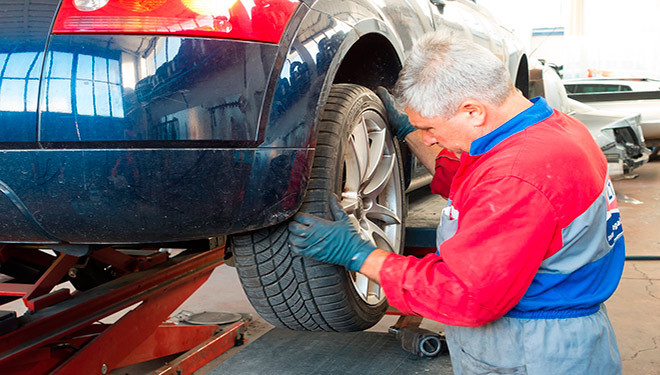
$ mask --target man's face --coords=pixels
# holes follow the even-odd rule
[[[406,107],[406,112],[412,125],[417,129],[422,130],[422,139],[427,146],[437,144],[453,152],[458,152],[469,151],[469,147],[471,142],[471,136],[469,124],[465,120],[459,113],[448,119],[441,117],[435,117],[431,118],[425,117]]]

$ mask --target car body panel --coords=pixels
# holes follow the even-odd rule
[[[636,112],[641,113],[641,124],[646,142],[651,145],[660,145],[660,98],[656,99],[622,100],[589,101],[588,104],[595,108],[608,111],[617,111]],[[634,92],[629,94],[635,94]]]
[[[350,26],[361,36],[373,32],[377,32],[392,36],[391,40],[395,40],[394,46],[399,52],[408,51],[412,48],[415,40],[425,33],[434,30],[434,25],[431,13],[431,3],[426,0],[412,0],[408,1],[400,0],[387,1],[380,4],[376,2],[363,0],[347,1],[327,1],[319,0],[312,5],[312,9],[329,15],[333,18]],[[403,57],[404,53],[399,54]]]
[[[270,83],[272,96],[271,102],[265,106],[268,113],[263,128],[263,136],[260,140],[260,147],[313,147],[319,115],[332,82],[332,78],[338,67],[337,55],[353,31],[351,27],[322,12],[309,10],[303,18],[294,35],[290,40],[285,40],[280,47],[282,52],[274,69]],[[353,34],[354,40],[358,37]]]
[[[301,201],[311,156],[309,126],[306,135],[296,138],[289,129],[275,128],[270,133],[282,142],[263,145],[264,130],[259,125],[269,78],[278,50],[278,45],[245,41],[139,35],[52,35],[45,59],[47,68],[30,74],[36,76],[37,87],[42,73],[39,123],[35,112],[29,119],[5,121],[14,135],[17,123],[32,130],[31,136],[20,143],[9,137],[4,137],[0,181],[6,188],[3,204],[12,208],[3,211],[4,221],[10,222],[0,236],[2,242],[134,243],[180,241],[255,229],[278,223],[295,212]],[[302,129],[297,121],[293,129]],[[297,109],[294,117],[302,118]]]
[[[439,9],[426,0],[351,1],[304,1],[297,7],[277,44],[180,36],[96,34],[49,34],[49,28],[59,0],[45,0],[49,13],[33,13],[30,2],[19,5],[26,14],[43,17],[39,37],[28,42],[15,34],[0,34],[20,47],[4,41],[0,53],[8,56],[28,50],[33,61],[28,70],[6,79],[18,79],[25,89],[11,92],[26,99],[21,111],[0,110],[0,161],[1,221],[7,223],[0,230],[0,242],[96,244],[142,243],[192,240],[262,228],[283,222],[298,210],[305,192],[316,141],[317,125],[331,86],[338,82],[357,83],[373,88],[378,84],[393,85],[404,57],[421,34],[437,29],[449,29],[481,42],[517,71],[523,53],[505,30],[491,23],[489,16],[469,1],[456,0]],[[367,40],[375,41],[388,50],[388,61],[374,61],[378,81],[363,82],[360,74],[339,77],[345,59]],[[457,8],[462,9],[461,17],[450,18]],[[0,106],[10,103],[0,95]]]
[[[30,221],[36,220],[50,240],[54,239],[71,243],[133,243],[190,240],[208,237],[211,233],[221,234],[249,230],[259,224],[275,224],[294,212],[300,198],[298,185],[311,152],[288,149],[129,149],[104,150],[82,149],[45,152],[41,150],[9,150],[0,154],[0,162],[3,166],[3,182],[11,186],[16,195],[5,193],[6,198],[15,198],[14,209],[0,212],[2,222],[18,223],[16,211],[23,205],[30,213],[22,215],[23,227],[33,229]],[[23,238],[10,231],[3,230],[4,239],[17,241]],[[25,241],[34,240],[33,232]],[[292,163],[297,163],[301,167],[293,168]]]

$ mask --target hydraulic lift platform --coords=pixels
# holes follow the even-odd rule
[[[0,322],[0,374],[106,374],[113,369],[181,352],[186,353],[154,373],[159,374],[190,374],[233,346],[244,343],[243,335],[248,321],[241,320],[224,329],[216,325],[175,325],[166,321],[173,311],[207,280],[213,270],[224,262],[224,245],[209,251],[184,253],[170,259],[167,253],[149,250],[142,256],[132,256],[111,248],[97,250],[88,256],[113,266],[120,277],[83,292],[70,292],[66,289],[51,291],[68,272],[73,272],[79,257],[62,254],[52,261],[46,254],[35,249],[16,249],[9,245],[1,245],[0,250],[0,263],[27,257],[31,263],[40,262],[49,267],[34,284],[6,281],[0,284],[0,295],[4,298],[22,298],[29,312],[18,318],[15,313],[5,312]],[[134,308],[112,324],[99,323],[101,319],[130,307]]]
[[[106,374],[114,369],[178,353],[184,353],[153,373],[158,374],[191,374],[233,346],[243,344],[248,322],[245,318],[228,326],[208,325],[178,325],[167,321],[174,311],[209,278],[213,269],[224,263],[225,246],[201,252],[188,252],[172,257],[156,249],[128,252],[110,248],[95,250],[88,257],[113,267],[116,278],[85,291],[53,290],[67,274],[73,277],[80,257],[64,254],[55,257],[35,249],[18,249],[9,244],[0,245],[0,265],[19,260],[42,267],[46,271],[34,282],[10,279],[0,280],[0,304],[20,297],[28,309],[27,313],[19,317],[12,311],[0,311],[0,374]],[[296,374],[313,373],[322,374],[324,370],[316,365],[326,363],[328,373],[351,373],[376,374],[401,373],[404,366],[407,373],[434,371],[439,374],[452,372],[447,355],[429,361],[403,351],[395,335],[385,333],[363,332],[352,333],[296,332],[280,329],[273,329],[236,354],[211,373],[237,373],[248,374],[279,373]],[[435,250],[435,230],[425,228],[407,228],[405,253],[418,256]],[[421,320],[401,317],[396,329],[406,326],[417,327]],[[102,319],[120,311],[126,313],[113,324],[100,323]]]

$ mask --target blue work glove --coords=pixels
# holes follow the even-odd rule
[[[377,248],[361,237],[339,204],[336,196],[330,200],[330,207],[334,220],[327,220],[310,214],[302,213],[296,214],[289,226],[290,235],[288,240],[290,248],[297,254],[324,262],[343,266],[352,271],[359,272],[368,255]]]
[[[387,111],[389,124],[394,134],[400,141],[404,141],[406,136],[410,133],[416,130],[410,122],[406,113],[396,108],[393,96],[383,87],[379,86],[376,91],[377,94],[384,104]]]

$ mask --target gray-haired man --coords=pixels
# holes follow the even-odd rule
[[[436,33],[421,38],[407,60],[396,84],[397,99],[407,115],[397,110],[388,92],[379,89],[396,136],[403,137],[427,168],[435,172],[431,190],[448,198],[437,233],[438,251],[421,259],[388,253],[361,239],[335,201],[331,203],[335,221],[299,213],[290,227],[292,248],[301,254],[358,271],[381,283],[390,303],[405,313],[416,314],[444,323],[455,374],[620,374],[621,363],[612,326],[602,303],[613,294],[622,273],[625,247],[616,198],[607,173],[607,162],[583,123],[550,108],[542,98],[527,100],[514,88],[503,64],[489,51],[473,43]]]

